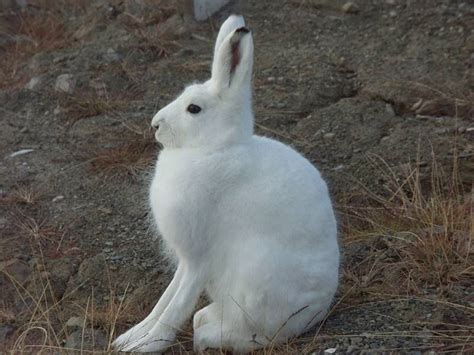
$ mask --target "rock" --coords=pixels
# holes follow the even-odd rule
[[[73,39],[80,41],[84,40],[91,35],[95,31],[99,30],[100,26],[98,22],[97,18],[93,18],[93,20],[87,22],[80,26],[72,35]]]
[[[86,323],[83,317],[72,316],[74,317],[68,318],[70,319],[66,322],[65,326],[69,328],[81,328],[81,330]]]
[[[34,151],[34,149],[23,149],[19,150],[15,152],[10,154],[9,157],[12,158],[22,155],[30,153]]]
[[[327,133],[322,136],[326,139],[333,139],[331,138],[335,137],[335,133],[329,132],[331,133]]]
[[[66,339],[65,348],[69,349],[80,350],[107,350],[107,340],[105,335],[101,330],[93,329],[80,329],[82,330],[77,330],[70,334]]]
[[[80,283],[107,283],[107,278],[105,270],[107,270],[107,264],[105,258],[103,254],[99,254],[95,256],[84,260],[80,265],[78,274]]]
[[[119,62],[122,60],[122,56],[112,48],[109,48],[103,56],[103,59],[108,62]]]
[[[59,195],[55,197],[52,200],[53,204],[54,203],[64,200],[65,197],[63,195]]]
[[[29,82],[25,85],[25,89],[33,91],[38,91],[43,81],[42,77],[38,76],[34,77],[32,77]]]
[[[385,106],[385,108],[386,112],[393,116],[397,115],[396,114],[391,104],[387,103]]]
[[[346,13],[358,13],[359,11],[359,7],[353,2],[350,1],[341,6],[341,10]]]
[[[76,85],[76,81],[73,75],[71,74],[62,74],[57,77],[55,84],[55,90],[60,92],[71,93],[74,91]]]

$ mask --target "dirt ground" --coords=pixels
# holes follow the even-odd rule
[[[33,1],[25,9],[0,13],[0,236],[0,349],[24,351],[74,349],[106,351],[114,332],[120,333],[145,316],[169,282],[171,269],[159,252],[159,244],[150,223],[147,196],[149,180],[158,151],[149,126],[153,114],[181,91],[186,83],[208,78],[216,29],[231,9],[202,24],[181,21],[173,1],[91,0]],[[398,266],[405,261],[391,252],[395,236],[355,233],[347,224],[347,205],[365,200],[364,193],[391,198],[387,188],[392,180],[401,181],[409,168],[416,166],[421,187],[429,193],[435,165],[448,170],[455,164],[460,196],[472,195],[474,171],[474,5],[468,1],[432,0],[359,0],[352,2],[306,0],[242,1],[238,5],[255,37],[255,95],[256,133],[273,137],[296,147],[320,169],[331,190],[340,221],[344,262],[340,289],[333,308],[325,323],[274,352],[334,353],[403,353],[474,352],[474,284],[470,234],[458,275],[407,287],[412,271],[405,269],[406,282],[390,278],[391,261]],[[189,324],[173,352],[186,352],[192,349],[192,329]],[[472,221],[472,202],[465,211]]]

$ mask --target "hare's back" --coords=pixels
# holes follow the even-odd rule
[[[242,165],[248,170],[232,191],[228,191],[222,207],[231,206],[233,211],[239,211],[242,215],[242,220],[247,220],[250,230],[254,228],[261,232],[271,234],[277,232],[290,235],[299,234],[309,234],[315,237],[324,235],[333,238],[336,233],[336,223],[327,187],[318,170],[306,159],[290,147],[271,139],[255,136],[246,158],[247,164]]]

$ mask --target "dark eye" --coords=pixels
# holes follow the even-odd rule
[[[196,114],[200,112],[201,111],[201,107],[198,106],[194,104],[190,104],[187,108],[187,111],[191,113],[192,114]]]

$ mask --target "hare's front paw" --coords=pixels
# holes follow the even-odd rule
[[[142,328],[138,328],[139,324],[117,338],[113,343],[114,348],[120,351],[131,352],[159,352],[164,350],[171,346],[174,340],[175,334],[167,328],[157,325],[144,332]]]
[[[113,347],[119,350],[123,349],[128,345],[140,339],[145,337],[148,333],[148,332],[153,326],[153,324],[141,322],[130,329],[115,339],[113,343]]]

